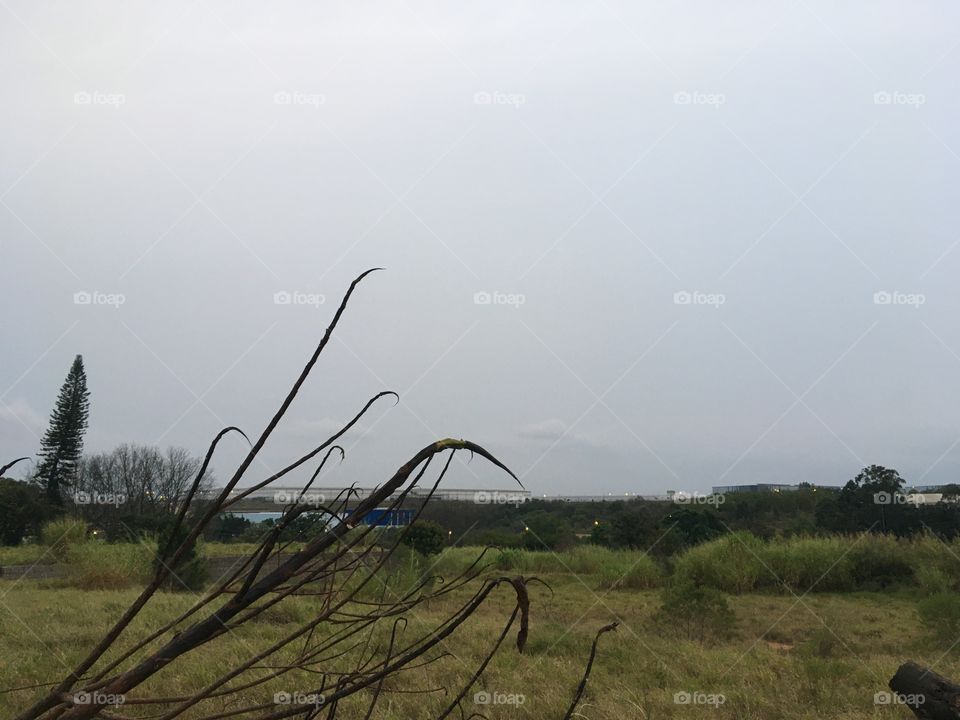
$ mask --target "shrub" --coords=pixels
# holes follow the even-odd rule
[[[836,653],[838,641],[835,635],[826,628],[821,628],[813,633],[809,639],[800,647],[799,654],[804,658],[816,658],[824,660],[830,658]]]
[[[938,593],[920,601],[917,606],[918,614],[922,623],[938,637],[943,638],[950,642],[960,634],[960,596],[953,593]]]
[[[928,596],[947,593],[952,589],[953,583],[952,579],[945,574],[942,570],[936,567],[926,566],[920,566],[915,569],[916,580],[922,594]]]
[[[521,546],[533,550],[559,550],[568,548],[575,544],[576,537],[568,521],[564,518],[553,515],[545,511],[536,511],[523,518],[525,530],[521,537]]]
[[[691,580],[687,579],[672,583],[665,587],[661,593],[662,606],[654,618],[663,626],[671,628],[681,637],[702,642],[709,636],[726,637],[732,633],[735,625],[735,616],[724,594],[715,588],[699,584]]]
[[[154,573],[158,570],[162,562],[170,570],[163,583],[164,588],[171,591],[198,590],[204,586],[207,574],[206,560],[199,554],[196,541],[185,551],[174,566],[173,557],[175,549],[189,536],[189,528],[186,522],[177,526],[172,519],[157,537],[157,553],[153,562]],[[169,544],[171,550],[165,560],[161,562],[161,555]]]
[[[909,583],[913,577],[913,565],[910,552],[911,545],[907,542],[888,535],[869,534],[861,537],[849,554],[852,561],[854,583],[857,590],[870,589],[883,589],[893,585]]]
[[[245,517],[231,513],[223,513],[215,517],[203,534],[204,538],[210,541],[223,542],[235,542],[249,532],[253,524]]]
[[[407,528],[402,540],[403,544],[425,556],[438,554],[444,549],[446,534],[440,526],[435,523],[427,521],[418,521]]]
[[[815,538],[811,537],[799,537],[786,540],[771,541],[763,549],[760,556],[774,574],[795,592],[820,591],[843,591],[853,589],[852,561],[846,553],[852,540],[840,537]],[[776,579],[771,576],[768,580],[775,583]]]
[[[727,592],[742,593],[754,590],[762,583],[767,585],[776,584],[775,580],[761,562],[759,556],[763,549],[763,542],[749,533],[738,532],[692,548],[683,553],[675,562],[675,576],[678,581],[708,586]]]
[[[958,561],[950,556],[950,549],[936,538],[900,539],[893,536],[865,534],[858,536],[802,537],[761,541],[746,533],[737,533],[688,550],[675,560],[676,577],[705,584],[727,592],[742,593],[762,589],[779,589],[785,583],[793,592],[879,590],[916,581],[916,569],[929,566],[941,569],[947,577],[956,577]],[[934,576],[930,575],[927,583],[936,583]]]
[[[465,539],[470,545],[483,546],[506,547],[519,547],[521,543],[522,539],[521,535],[515,532],[510,532],[502,530],[491,529],[483,530],[475,529],[465,534]]]
[[[52,516],[52,508],[46,503],[38,486],[6,478],[0,478],[0,545],[9,546],[19,546],[26,534],[37,534],[44,520]]]
[[[925,533],[910,539],[908,549],[909,556],[916,570],[930,568],[935,568],[946,576],[955,578],[960,577],[960,542],[956,539],[949,543],[931,533]]]
[[[109,543],[101,541],[91,541],[86,543],[72,546],[68,552],[69,572],[67,584],[84,590],[115,590],[144,585],[150,578],[154,553],[151,547],[141,543]]]
[[[46,523],[41,530],[41,543],[50,548],[51,553],[59,560],[66,560],[70,549],[87,541],[87,525],[82,521],[70,518],[64,517]]]

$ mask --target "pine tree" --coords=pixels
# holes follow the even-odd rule
[[[77,355],[60,390],[49,426],[41,442],[40,460],[35,478],[44,489],[48,499],[55,504],[62,504],[61,488],[71,484],[82,452],[83,436],[87,428],[89,408],[89,397],[82,357]]]

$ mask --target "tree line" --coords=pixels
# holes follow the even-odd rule
[[[534,549],[564,549],[583,541],[613,548],[641,549],[664,557],[731,532],[745,530],[760,538],[873,532],[905,537],[928,532],[949,540],[960,535],[960,487],[951,484],[940,488],[943,497],[939,503],[915,505],[907,502],[906,482],[896,470],[873,464],[863,469],[838,490],[802,484],[794,491],[733,492],[722,496],[686,497],[677,502],[655,502],[636,499],[607,502],[565,502],[534,500],[516,505],[473,505],[469,503],[435,502],[427,506],[423,516],[450,529],[453,542]]]

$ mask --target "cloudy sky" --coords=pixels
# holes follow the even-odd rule
[[[537,493],[650,493],[744,482],[843,482],[867,463],[891,465],[916,484],[956,481],[960,454],[960,254],[958,230],[960,9],[950,2],[689,2],[482,3],[470,8],[410,0],[367,3],[59,3],[7,0],[0,3],[0,272],[3,349],[0,365],[0,459],[35,453],[53,401],[75,353],[84,355],[93,398],[87,449],[102,450],[123,442],[184,446],[199,454],[226,423],[259,433],[319,339],[349,281],[367,267],[384,266],[361,286],[324,358],[248,481],[314,446],[381,389],[397,390],[402,402],[382,401],[347,438],[348,460],[327,475],[328,484],[381,482],[412,453],[436,437],[468,437],[499,455]],[[507,479],[477,461],[454,466],[450,486],[505,487]],[[235,467],[246,447],[232,437],[214,461],[221,480]]]

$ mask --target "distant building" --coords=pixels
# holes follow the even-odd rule
[[[593,503],[602,502],[635,501],[660,502],[668,502],[672,499],[669,494],[659,495],[648,495],[636,493],[608,493],[604,495],[544,495],[532,498],[540,501],[549,502]]]
[[[236,488],[229,493],[230,498],[245,494],[240,502],[248,509],[250,505],[275,506],[280,509],[292,504],[336,505],[348,497],[353,502],[364,499],[376,492],[377,488],[349,487],[311,487],[306,493],[301,486],[268,486],[252,492],[247,488]],[[497,505],[512,504],[521,504],[531,499],[530,491],[519,489],[476,489],[438,488],[432,491],[432,499]],[[403,492],[410,501],[425,499],[431,493],[431,486],[406,486],[389,497],[384,502],[396,500]],[[212,499],[218,497],[223,488],[213,488],[209,491],[200,493],[201,497]]]
[[[922,485],[918,486],[909,486],[905,488],[905,492],[910,493],[935,493],[940,491],[943,485]]]
[[[396,508],[377,508],[368,512],[360,522],[365,525],[371,525],[381,527],[396,527],[409,525],[412,521],[414,517],[414,509]],[[348,517],[353,513],[347,511],[343,516]]]
[[[768,483],[756,483],[758,484],[740,485],[718,486],[712,487],[712,494],[724,494],[742,492],[788,492],[800,490],[800,485]],[[841,490],[840,486],[818,485],[810,484],[812,489]]]
[[[904,496],[907,504],[916,505],[930,505],[940,503],[943,499],[943,495],[940,493],[912,493]]]

